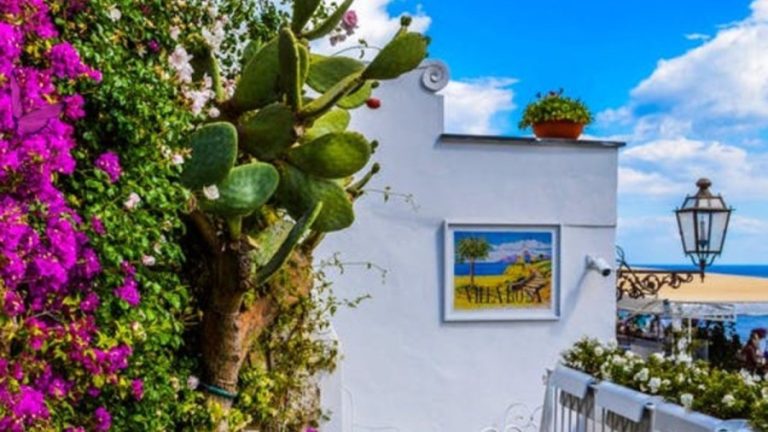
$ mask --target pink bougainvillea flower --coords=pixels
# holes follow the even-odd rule
[[[140,294],[138,290],[138,284],[132,276],[126,276],[121,286],[120,286],[114,290],[114,295],[123,300],[131,306],[136,307],[140,302],[141,298]]]
[[[119,156],[114,151],[109,151],[100,155],[95,162],[95,166],[107,174],[112,184],[118,181],[122,173]]]
[[[83,97],[79,94],[75,94],[64,98],[64,113],[68,118],[72,120],[76,120],[81,118],[85,116],[84,105],[85,102]]]
[[[155,40],[150,40],[147,44],[148,49],[153,53],[156,53],[160,51],[160,44]]]
[[[91,72],[91,68],[87,67],[82,61],[76,49],[69,42],[63,42],[55,45],[50,49],[49,54],[53,75],[59,78],[63,78],[76,79],[82,76],[89,76],[89,72]]]
[[[47,418],[49,413],[44,401],[44,395],[40,392],[29,386],[21,386],[18,396],[18,399],[13,406],[12,411],[15,416],[22,418],[26,417],[35,418]]]
[[[91,219],[91,227],[95,233],[101,236],[105,235],[106,234],[106,230],[104,225],[102,221],[99,217],[95,216],[94,215]]]
[[[100,432],[104,432],[108,431],[111,427],[111,423],[112,419],[110,414],[104,406],[97,408],[94,413],[95,425],[95,430]]]
[[[137,400],[141,400],[142,399],[144,394],[143,381],[140,379],[134,379],[131,383],[131,388],[132,394]]]
[[[99,308],[100,302],[99,296],[93,292],[89,292],[85,297],[80,304],[80,308],[85,312],[89,313],[93,312]]]
[[[17,316],[24,312],[25,308],[22,297],[15,291],[8,290],[5,294],[3,305],[4,311],[8,316],[13,317]]]
[[[126,302],[131,306],[136,307],[140,303],[141,297],[138,288],[138,284],[135,278],[136,270],[134,266],[126,260],[121,263],[121,268],[124,275],[123,283],[119,287],[114,290],[114,294],[119,298]]]
[[[50,121],[56,118],[61,114],[63,107],[61,103],[45,105],[34,110],[24,113],[24,109],[22,102],[21,88],[14,74],[11,74],[10,80],[12,113],[16,126],[17,133],[21,136],[26,136],[38,132],[49,124]]]

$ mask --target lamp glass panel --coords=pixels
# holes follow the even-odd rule
[[[729,214],[726,212],[717,212],[712,214],[711,234],[710,243],[710,252],[719,254],[722,250],[725,238]]]
[[[695,227],[694,212],[688,211],[680,211],[676,213],[684,251],[686,254],[691,253],[695,253],[697,249],[696,244]]]

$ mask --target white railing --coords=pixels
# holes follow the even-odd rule
[[[589,375],[566,367],[558,366],[555,370],[548,373],[547,386],[541,421],[540,432],[603,432],[607,431],[630,432],[751,432],[745,420],[733,420],[723,421],[664,401],[660,398],[643,393],[609,382],[599,382]]]

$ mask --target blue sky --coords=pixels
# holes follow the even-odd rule
[[[488,231],[456,231],[454,235],[454,245],[457,245],[462,240],[469,237],[480,237],[485,239],[491,246],[488,257],[477,261],[482,262],[494,263],[508,260],[512,257],[516,258],[526,252],[536,255],[543,254],[548,256],[552,254],[552,234],[548,232],[531,232],[523,233],[519,232],[499,231],[494,232]]]
[[[686,263],[680,247],[672,211],[687,193],[695,192],[694,183],[699,176],[708,176],[736,210],[721,263],[768,263],[768,0],[589,0],[469,1],[423,0],[357,0],[354,6],[361,16],[361,35],[374,44],[383,44],[397,25],[397,16],[405,12],[415,17],[414,28],[426,31],[433,39],[429,54],[449,64],[452,81],[445,90],[446,129],[457,132],[521,135],[516,124],[526,103],[538,92],[563,87],[567,93],[585,99],[597,116],[597,121],[587,130],[588,136],[625,140],[629,146],[620,155],[619,240],[632,262]]]

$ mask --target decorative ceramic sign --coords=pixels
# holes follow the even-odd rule
[[[550,225],[534,226],[527,225],[458,223],[446,222],[444,227],[445,251],[444,318],[448,321],[544,320],[554,320],[559,318],[559,227]]]

